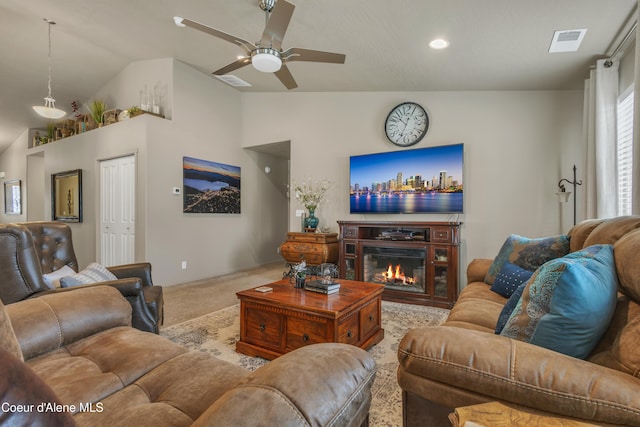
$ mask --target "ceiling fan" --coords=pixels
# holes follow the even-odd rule
[[[342,54],[299,48],[290,48],[283,51],[282,42],[294,10],[296,6],[284,0],[259,0],[259,6],[266,12],[266,26],[259,42],[253,43],[248,41],[186,18],[174,17],[174,21],[178,27],[190,27],[235,44],[246,50],[247,55],[213,72],[214,75],[223,75],[236,70],[250,63],[259,71],[266,72],[273,72],[288,90],[298,87],[296,82],[285,63],[295,61],[318,62],[344,64],[346,56]]]

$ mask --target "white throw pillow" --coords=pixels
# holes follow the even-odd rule
[[[101,282],[115,280],[117,280],[117,277],[103,266],[97,263],[91,263],[83,270],[76,274],[60,279],[60,283],[63,288]]]
[[[65,265],[59,269],[47,274],[44,274],[43,277],[45,284],[51,289],[60,288],[61,286],[60,280],[64,277],[68,277],[76,274],[76,271],[67,265]]]

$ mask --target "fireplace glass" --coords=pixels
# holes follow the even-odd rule
[[[373,246],[363,246],[363,281],[384,284],[386,289],[408,292],[425,293],[425,258],[426,252],[424,248],[404,248]]]

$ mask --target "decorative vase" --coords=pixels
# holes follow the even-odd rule
[[[305,230],[310,232],[314,232],[316,229],[320,221],[315,215],[315,210],[313,209],[309,209],[309,215],[305,218],[304,222]]]
[[[305,286],[305,281],[306,277],[304,276],[296,275],[295,280],[295,288],[304,288]]]

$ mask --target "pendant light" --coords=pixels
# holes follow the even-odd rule
[[[48,49],[48,96],[44,98],[45,102],[44,106],[33,106],[33,108],[40,116],[51,119],[59,119],[65,116],[66,112],[55,107],[55,99],[51,95],[51,26],[56,24],[51,19],[44,18],[44,20],[48,25],[48,42],[49,40]]]

